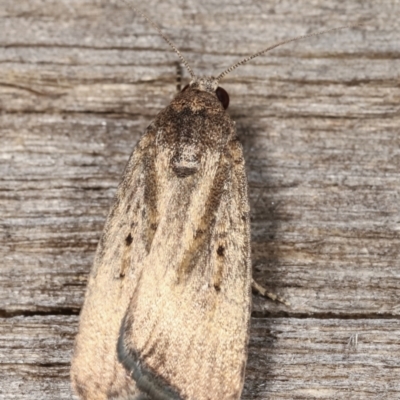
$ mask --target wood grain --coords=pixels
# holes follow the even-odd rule
[[[400,397],[399,297],[400,293],[400,172],[399,2],[316,1],[202,1],[149,1],[145,9],[179,47],[196,73],[214,76],[241,58],[288,37],[348,24],[361,23],[365,25],[287,45],[238,69],[221,82],[231,97],[230,111],[245,149],[252,214],[252,249],[256,280],[291,301],[291,308],[268,302],[255,295],[250,356],[244,397],[248,399],[396,399]],[[0,399],[71,399],[68,374],[73,339],[95,248],[116,187],[131,150],[157,112],[167,105],[176,92],[177,57],[154,31],[122,1],[68,0],[1,0],[0,9],[0,255],[2,259],[0,278]]]
[[[293,318],[253,318],[247,374],[243,399],[277,398],[281,399],[338,398],[358,399],[362,398],[383,399],[397,398],[400,390],[398,378],[398,339],[400,332],[398,321],[393,319],[345,319]],[[78,324],[78,316],[35,315],[0,319],[0,339],[2,346],[0,357],[1,384],[0,399],[72,399],[69,381],[69,365],[74,337]]]

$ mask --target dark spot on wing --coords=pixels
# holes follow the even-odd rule
[[[130,234],[126,237],[125,242],[127,246],[130,246],[132,244],[133,240],[132,235],[131,237],[131,233],[128,233]]]
[[[224,255],[225,249],[224,247],[220,245],[217,250],[217,252],[218,256],[223,257]]]

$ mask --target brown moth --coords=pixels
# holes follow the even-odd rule
[[[251,306],[251,274],[249,208],[244,160],[234,123],[226,112],[229,102],[228,94],[217,85],[223,77],[237,67],[277,46],[297,39],[291,39],[272,46],[237,63],[215,78],[197,78],[176,48],[144,14],[139,13],[151,23],[176,52],[190,73],[192,80],[152,122],[135,148],[126,167],[98,247],[90,277],[75,345],[71,376],[74,390],[82,400],[143,399],[164,400],[175,399],[210,400],[239,399],[242,391],[246,364]]]

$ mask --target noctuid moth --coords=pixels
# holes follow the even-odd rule
[[[249,206],[243,153],[236,134],[235,125],[226,111],[230,100],[227,92],[219,86],[219,81],[237,67],[277,46],[300,38],[284,41],[261,51],[235,64],[216,77],[197,78],[179,51],[144,14],[140,12],[176,52],[193,79],[155,119],[149,126],[130,157],[99,243],[89,281],[74,350],[71,373],[73,387],[79,398],[87,400],[120,399],[175,399],[208,400],[239,399],[242,391],[246,364],[251,306],[251,276]]]

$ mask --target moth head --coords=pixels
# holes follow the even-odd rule
[[[219,86],[218,85],[218,80],[213,77],[203,77],[201,78],[194,76],[191,82],[182,89],[183,93],[187,88],[191,87],[198,90],[207,92],[215,94],[218,99],[226,111],[229,105],[229,96],[226,90]]]

